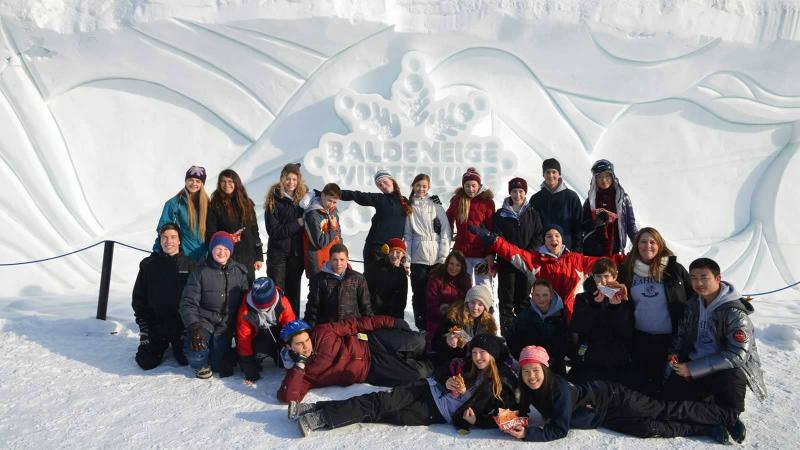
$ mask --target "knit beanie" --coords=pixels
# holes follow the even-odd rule
[[[614,173],[614,165],[609,161],[605,159],[602,159],[597,161],[592,165],[591,169],[593,176],[601,173],[606,172]]]
[[[480,301],[484,306],[487,311],[493,306],[493,299],[492,294],[490,290],[487,286],[483,285],[475,285],[468,290],[465,297],[465,302],[468,303],[471,301]]]
[[[542,171],[543,173],[550,169],[554,169],[558,171],[559,174],[561,174],[561,166],[559,162],[559,161],[554,158],[551,158],[544,160],[542,164]]]
[[[510,195],[512,190],[518,188],[522,190],[527,193],[528,187],[526,180],[519,177],[517,177],[510,180],[508,184],[508,190]]]
[[[279,297],[279,293],[273,281],[268,277],[260,277],[255,280],[250,294],[253,302],[253,305],[261,309],[270,309],[277,301]]]
[[[462,185],[468,181],[476,181],[479,185],[482,184],[481,176],[477,170],[470,166],[462,176]]]
[[[469,348],[470,352],[475,348],[480,348],[487,352],[499,363],[501,354],[503,350],[503,341],[500,337],[493,335],[482,333],[472,338],[469,343]]]
[[[523,367],[527,364],[538,363],[543,365],[549,367],[549,355],[544,347],[530,345],[523,348],[520,354],[519,361],[519,366]]]
[[[374,176],[374,181],[376,185],[377,186],[382,179],[387,178],[392,178],[392,176],[390,172],[386,170],[382,169],[379,169]]]
[[[205,184],[206,180],[206,172],[204,167],[192,165],[186,172],[185,176],[185,180],[190,178],[194,178],[199,179]]]
[[[548,231],[553,230],[555,230],[559,232],[559,233],[562,237],[562,240],[565,235],[563,228],[560,225],[552,223],[551,224],[545,225],[543,228],[542,236],[546,235]]]
[[[213,234],[209,242],[209,250],[213,250],[217,245],[222,245],[229,249],[231,256],[234,252],[234,244],[230,234],[224,231],[218,231]]]
[[[405,243],[402,239],[398,238],[393,238],[388,240],[385,244],[383,244],[381,248],[381,252],[388,255],[390,251],[396,249],[402,251],[404,254],[407,253],[407,248]]]

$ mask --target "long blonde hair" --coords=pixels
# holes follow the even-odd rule
[[[471,203],[471,198],[467,196],[462,186],[455,190],[453,196],[458,199],[459,204],[457,222],[459,224],[466,224],[468,220]],[[491,190],[488,189],[475,195],[475,198],[481,197],[482,198],[493,199],[493,194]]]
[[[309,190],[306,184],[303,182],[302,175],[298,170],[297,172],[291,171],[285,171],[281,174],[279,182],[275,183],[268,189],[265,197],[264,208],[270,212],[274,212],[275,209],[276,195],[281,196],[283,191],[282,185],[289,173],[291,173],[296,175],[298,179],[297,186],[293,195],[292,196],[292,200],[297,206]]]
[[[201,181],[201,189],[195,194],[190,194],[185,187],[178,192],[177,196],[182,196],[186,199],[187,207],[187,212],[190,230],[197,232],[201,239],[205,238],[206,230],[206,222],[209,203],[209,198],[204,188],[204,183]],[[199,211],[194,210],[196,206],[198,207]],[[197,201],[197,205],[195,205],[195,201]]]
[[[503,387],[498,367],[493,356],[489,361],[489,364],[485,370],[478,369],[476,365],[472,363],[469,370],[464,375],[465,384],[471,387],[477,379],[479,374],[483,373],[485,378],[491,381],[492,385],[492,391],[496,399],[502,400],[501,396]]]

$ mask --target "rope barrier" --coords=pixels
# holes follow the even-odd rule
[[[800,285],[800,281],[794,283],[781,288],[765,292],[760,293],[748,294],[743,294],[744,296],[749,297],[754,297],[761,296],[778,292],[791,288],[795,286]]]

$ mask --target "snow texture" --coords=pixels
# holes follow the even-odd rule
[[[285,163],[301,161],[310,186],[336,180],[347,186],[373,191],[372,170],[379,165],[394,169],[405,194],[416,169],[440,175],[434,193],[447,199],[462,168],[474,164],[487,175],[487,185],[502,196],[507,178],[524,176],[533,192],[540,180],[542,159],[559,158],[567,184],[585,197],[593,160],[609,158],[632,200],[640,226],[659,228],[684,265],[703,254],[721,262],[725,277],[746,293],[766,292],[800,280],[800,239],[797,232],[800,164],[796,129],[800,116],[798,2],[755,0],[691,2],[649,1],[399,1],[177,0],[168,2],[96,0],[0,0],[0,177],[6,181],[0,195],[1,263],[44,258],[110,238],[149,249],[163,202],[179,190],[185,169],[195,163],[208,168],[210,192],[221,169],[231,167],[241,174],[257,206]],[[102,252],[99,247],[69,257],[35,265],[0,268],[0,447],[185,447],[188,442],[223,446],[408,447],[423,439],[431,445],[515,446],[496,432],[475,432],[463,438],[446,426],[399,429],[381,425],[358,425],[300,442],[274,397],[281,374],[271,367],[256,389],[245,388],[240,377],[199,382],[171,360],[150,374],[139,371],[132,359],[137,340],[128,297],[142,253],[117,246],[112,275],[111,321],[91,320]],[[754,320],[771,396],[763,405],[747,400],[748,446],[798,447],[797,382],[799,287],[756,298]],[[701,447],[708,441],[689,439],[641,441],[603,432],[576,432],[559,446]],[[347,243],[359,254],[372,210],[342,203]],[[310,399],[341,398],[371,387],[315,390]]]

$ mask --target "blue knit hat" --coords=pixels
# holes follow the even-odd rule
[[[380,181],[384,178],[393,178],[390,172],[384,169],[379,169],[376,173],[374,177],[374,181],[377,187]]]
[[[255,280],[250,294],[253,302],[253,305],[261,309],[269,309],[276,303],[280,295],[273,281],[268,277],[260,277]]]
[[[213,250],[217,245],[222,245],[229,249],[231,256],[234,252],[234,244],[230,234],[224,231],[218,231],[213,234],[209,242],[209,250]]]

